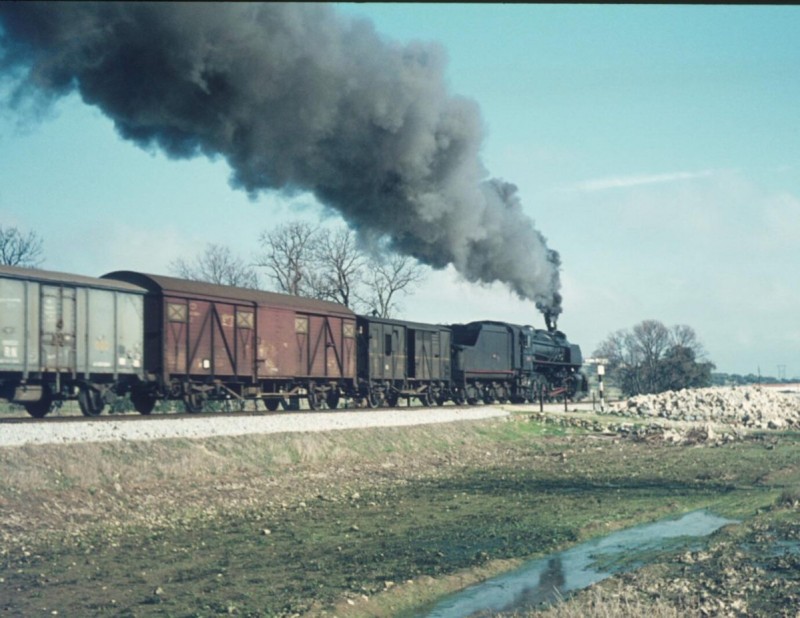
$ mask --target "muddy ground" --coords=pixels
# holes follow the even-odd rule
[[[606,603],[635,598],[642,614],[693,608],[705,615],[753,616],[796,615],[799,570],[791,541],[797,539],[800,490],[800,437],[791,431],[752,433],[724,443],[672,442],[613,426],[618,420],[584,414],[544,416],[519,410],[510,419],[431,426],[232,438],[0,448],[0,535],[0,611],[3,615],[132,616],[409,616],[439,596],[547,553],[615,529],[703,507],[744,522],[714,536],[708,548],[688,553],[653,556],[651,566],[603,583]],[[557,611],[599,601],[586,593]]]

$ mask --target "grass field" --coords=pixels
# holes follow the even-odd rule
[[[755,533],[777,539],[797,533],[797,498],[800,491],[800,452],[796,433],[759,435],[718,447],[645,443],[536,421],[522,413],[505,420],[430,426],[212,439],[0,448],[0,503],[2,514],[1,608],[7,615],[126,616],[334,616],[405,616],[442,595],[551,551],[626,526],[704,507],[745,521],[734,534],[726,530],[711,541],[728,549],[689,563],[680,556],[661,556],[650,568],[612,580],[549,612],[586,611],[586,607],[627,608],[654,616],[700,607],[711,590],[689,587],[668,595],[670,581],[691,580],[685,570],[720,563],[722,573],[739,550],[745,563]],[[775,615],[787,599],[763,593],[758,603],[747,597],[749,615]]]

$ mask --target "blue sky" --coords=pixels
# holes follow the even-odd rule
[[[561,256],[564,308],[558,326],[588,354],[612,331],[629,328],[645,318],[693,326],[720,371],[777,375],[782,364],[787,376],[800,376],[800,288],[798,284],[800,221],[800,8],[789,6],[669,6],[340,4],[340,13],[370,19],[378,32],[398,42],[437,41],[447,52],[449,90],[478,102],[486,129],[481,160],[492,175],[517,184],[527,214]],[[0,223],[35,230],[45,239],[46,268],[95,276],[118,268],[165,273],[174,258],[195,256],[209,242],[229,245],[245,256],[255,251],[258,233],[280,222],[331,216],[308,195],[261,194],[253,200],[228,185],[230,171],[224,160],[172,160],[119,139],[110,120],[73,94],[60,100],[37,121],[8,108],[0,109]],[[403,318],[437,322],[495,319],[544,326],[533,305],[518,300],[499,285],[486,287],[465,283],[448,270],[434,273],[403,305]]]

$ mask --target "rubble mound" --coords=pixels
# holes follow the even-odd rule
[[[639,395],[610,406],[609,413],[631,417],[720,424],[752,429],[783,429],[800,427],[800,396],[777,392],[757,386],[741,387],[718,387],[664,392],[650,395]]]

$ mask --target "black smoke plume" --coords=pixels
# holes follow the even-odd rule
[[[446,55],[438,44],[400,44],[382,39],[368,21],[341,18],[329,4],[54,3],[0,2],[0,72],[14,80],[14,100],[50,100],[77,90],[87,104],[96,105],[113,120],[120,135],[146,148],[158,147],[172,157],[223,156],[233,169],[232,184],[254,194],[263,190],[306,190],[340,213],[365,241],[388,237],[391,247],[437,269],[452,264],[469,281],[504,282],[522,298],[533,300],[546,316],[556,317],[560,311],[559,258],[523,211],[514,185],[488,177],[478,156],[484,132],[476,103],[448,93],[443,76]]]

